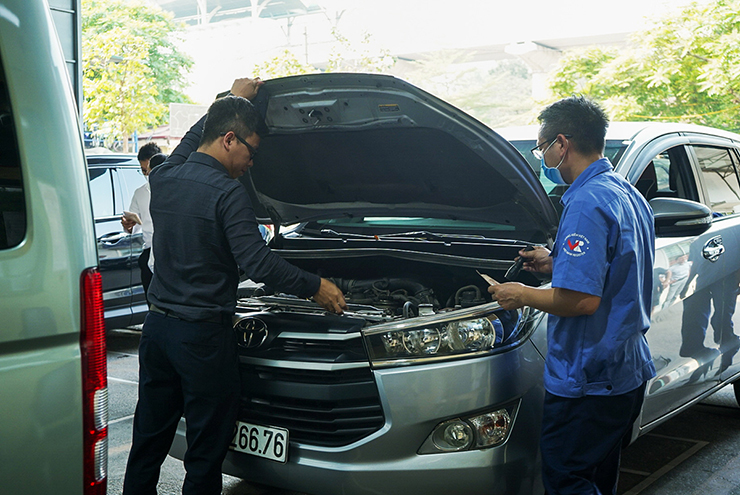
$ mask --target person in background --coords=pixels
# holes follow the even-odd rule
[[[155,494],[161,466],[169,450],[181,416],[185,416],[188,445],[184,461],[186,475],[182,490],[183,495],[216,495],[222,493],[221,467],[234,431],[240,396],[240,382],[236,339],[232,328],[240,271],[254,281],[263,282],[280,291],[314,299],[319,305],[340,315],[347,306],[342,293],[331,281],[295,267],[270,250],[263,239],[246,190],[237,179],[251,167],[260,142],[258,129],[262,119],[249,100],[257,94],[261,80],[237,79],[232,86],[231,95],[216,100],[210,107],[206,116],[191,128],[165,163],[155,168],[150,176],[151,196],[150,210],[154,225],[153,249],[157,262],[149,292],[150,310],[143,326],[139,350],[140,375],[139,396],[134,418],[133,439],[124,481],[123,495]]]
[[[149,172],[149,159],[156,154],[161,153],[161,149],[157,144],[153,142],[149,142],[142,146],[139,150],[137,156],[143,175],[147,176]]]
[[[138,260],[138,265],[140,269],[142,284],[146,298],[152,277],[152,271],[150,261],[151,249],[153,234],[153,225],[149,211],[150,197],[150,187],[148,181],[148,175],[153,168],[162,163],[167,159],[167,155],[162,153],[158,153],[141,162],[146,165],[145,170],[143,165],[144,174],[147,178],[147,182],[135,190],[128,211],[137,214],[141,224],[139,225],[136,220],[125,215],[121,217],[121,222],[125,230],[130,233],[136,233],[141,230],[143,237],[143,248]]]
[[[555,184],[571,184],[561,199],[564,207],[552,253],[541,245],[530,251],[520,251],[525,270],[552,274],[551,286],[543,289],[516,283],[505,283],[488,287],[494,298],[507,310],[530,306],[548,313],[548,353],[546,357],[544,379],[545,390],[541,442],[543,480],[547,494],[616,494],[621,448],[630,438],[633,424],[639,415],[644,397],[646,382],[656,374],[645,334],[650,324],[655,233],[652,210],[641,194],[621,176],[615,173],[609,160],[603,156],[608,119],[599,106],[583,97],[569,97],[554,103],[543,110],[539,116],[541,124],[536,147],[531,151],[541,162],[545,173]]]

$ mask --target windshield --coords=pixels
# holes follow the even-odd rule
[[[568,185],[557,185],[546,178],[542,172],[540,162],[532,155],[531,150],[536,146],[536,139],[529,140],[515,140],[510,142],[522,155],[538,176],[540,181],[556,209],[560,212],[563,208],[560,204],[560,198],[567,189]],[[604,152],[604,156],[608,158],[615,167],[628,146],[621,140],[607,140]]]

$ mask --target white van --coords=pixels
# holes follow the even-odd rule
[[[69,80],[48,5],[45,0],[3,0],[0,4],[0,492],[10,494],[104,494],[106,490],[107,448],[107,381],[102,295],[88,182],[80,129]]]

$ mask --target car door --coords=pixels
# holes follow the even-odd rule
[[[128,241],[131,249],[129,261],[130,269],[129,287],[131,288],[131,309],[133,316],[131,324],[141,323],[148,309],[141,279],[141,273],[138,263],[138,259],[143,249],[143,233],[139,230],[129,235]],[[134,192],[147,182],[141,171],[140,166],[137,164],[132,166],[118,166],[115,171],[121,190],[121,212],[129,209]]]
[[[129,325],[131,317],[131,291],[132,249],[130,237],[123,229],[120,220],[120,215],[123,211],[121,186],[115,168],[110,166],[89,166],[90,186],[93,208],[99,263],[102,278],[106,325],[109,328]]]
[[[713,210],[715,217],[712,223],[721,228],[721,239],[704,249],[720,254],[724,260],[721,273],[711,277],[715,280],[704,297],[704,305],[700,309],[705,312],[711,311],[708,327],[703,319],[701,323],[706,326],[706,342],[716,347],[720,353],[717,374],[719,380],[726,380],[740,371],[740,359],[738,353],[740,338],[735,332],[735,328],[740,322],[740,315],[736,315],[736,310],[740,277],[740,179],[738,167],[740,163],[737,148],[723,140],[714,140],[701,137],[691,137],[692,144],[688,148],[700,176],[704,201]],[[707,302],[711,300],[711,310]]]
[[[717,385],[722,373],[722,351],[714,339],[713,322],[718,322],[724,310],[717,313],[713,310],[715,297],[720,301],[720,292],[728,281],[725,276],[729,269],[728,258],[725,254],[727,246],[736,244],[735,219],[720,217],[721,213],[715,210],[716,220],[706,232],[696,237],[657,237],[651,324],[647,337],[658,375],[648,383],[641,424],[646,425],[677,409]],[[649,200],[658,197],[673,197],[702,202],[711,207],[706,195],[701,169],[688,138],[676,133],[656,139],[645,147],[632,164],[631,176],[640,175],[634,184]]]

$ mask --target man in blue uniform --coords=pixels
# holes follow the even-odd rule
[[[650,320],[654,249],[654,227],[652,210],[640,193],[613,170],[610,161],[603,156],[608,119],[598,105],[582,97],[570,97],[550,105],[539,114],[541,124],[536,147],[531,151],[541,162],[546,176],[557,183],[571,185],[562,198],[564,208],[552,253],[541,246],[532,251],[521,251],[525,270],[552,274],[552,287],[544,289],[509,283],[492,286],[488,289],[506,310],[529,306],[549,313],[548,344],[544,378],[545,394],[541,443],[544,485],[548,494],[616,494],[620,449],[640,411],[647,381],[656,374],[645,336]]]

